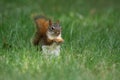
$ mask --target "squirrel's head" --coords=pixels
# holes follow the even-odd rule
[[[53,36],[57,36],[61,34],[61,27],[59,21],[56,21],[56,23],[52,23],[52,21],[50,19],[49,22],[48,33],[52,35]]]

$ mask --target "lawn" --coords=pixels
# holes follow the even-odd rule
[[[1,0],[0,3],[0,80],[119,80],[120,78],[120,9],[119,0],[65,0],[29,0]],[[60,20],[62,28],[62,36],[65,41],[62,45],[61,52],[61,56],[54,58],[45,58],[35,47],[31,45],[30,41],[35,31],[35,25],[32,16],[35,14],[46,15],[46,17],[50,18],[54,21],[56,20]]]

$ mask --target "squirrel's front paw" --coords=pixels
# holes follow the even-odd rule
[[[54,39],[55,42],[59,44],[64,42],[65,41],[61,38],[57,39]]]

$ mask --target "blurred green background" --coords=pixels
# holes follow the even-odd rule
[[[119,80],[120,78],[120,21],[120,0],[1,0],[0,3],[0,80]],[[59,19],[62,26],[62,36],[65,41],[62,45],[61,51],[61,55],[57,58],[49,59],[44,58],[41,54],[41,52],[36,50],[36,47],[31,46],[30,40],[35,32],[35,25],[32,16],[35,14],[44,15],[54,21]]]

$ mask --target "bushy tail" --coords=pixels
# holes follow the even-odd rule
[[[44,16],[36,14],[32,14],[31,17],[34,21],[36,26],[34,27],[36,27],[36,31],[34,35],[34,37],[32,37],[31,42],[33,45],[38,45],[40,41],[41,38],[41,34],[43,30],[44,24],[47,20],[48,19]]]
[[[40,15],[37,15],[33,17],[35,21],[39,19],[43,19],[47,20],[48,19],[44,16]]]
[[[32,14],[31,16],[33,20],[34,18],[35,25],[36,23],[36,28],[38,29],[42,28],[40,27],[45,25],[44,24],[48,23],[48,20],[45,16],[36,14]]]

